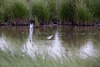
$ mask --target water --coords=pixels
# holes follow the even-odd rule
[[[37,53],[37,55],[41,55],[43,59],[45,56],[46,58],[46,54],[47,54],[52,57],[56,60],[58,58],[63,59],[61,58],[66,58],[67,60],[68,56],[73,56],[73,53],[76,57],[77,56],[83,59],[86,59],[90,57],[98,57],[99,52],[100,48],[100,30],[99,28],[91,27],[65,27],[67,26],[60,27],[62,26],[56,27],[48,27],[44,26],[39,28],[34,28],[34,25],[31,24],[29,27],[0,27],[0,48],[2,51],[6,51],[8,50],[12,52],[13,54],[17,49],[21,49],[21,51],[27,54],[32,58],[34,59],[36,55]]]

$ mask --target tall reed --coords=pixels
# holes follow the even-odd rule
[[[13,19],[17,20],[15,19],[28,19],[29,17],[29,12],[27,4],[24,0],[13,0],[15,1],[11,0],[13,1],[8,2],[8,6],[7,4],[5,8],[5,13],[7,17],[10,17],[8,18],[12,20]]]
[[[0,22],[3,22],[4,20],[4,11],[1,7],[0,9]]]
[[[76,17],[77,23],[80,22],[84,24],[88,22],[90,22],[91,16],[91,14],[88,8],[85,7],[85,6],[81,4],[77,4],[76,11]]]
[[[4,1],[6,0],[0,0],[0,6],[1,8],[4,4]]]
[[[57,0],[47,0],[47,5],[48,3],[47,7],[48,5],[47,9],[48,8],[50,12],[50,16],[49,21],[54,22],[56,22],[58,20],[58,16],[57,13],[58,15],[57,8]]]
[[[59,10],[59,18],[62,20],[60,21],[65,21],[68,22],[66,21],[73,22],[73,20],[75,20],[76,5],[75,0],[62,0]]]
[[[34,0],[32,4],[32,9],[31,7],[32,11],[32,14],[34,18],[36,16],[40,23],[41,21],[43,23],[44,22],[45,23],[46,21],[47,23],[50,17],[50,13],[49,9],[45,0]]]
[[[92,14],[93,14],[94,18],[95,18],[100,21],[100,0],[92,0],[91,7],[90,9]]]
[[[100,7],[99,9],[100,4],[100,0],[0,0],[0,9],[1,7],[4,11],[3,10],[4,17],[5,19],[2,20],[4,21],[7,18],[9,18],[9,20],[18,20],[27,19],[27,20],[31,18],[32,19],[36,19],[37,17],[38,22],[42,23],[43,24],[49,24],[51,22],[55,23],[55,22],[59,21],[63,22],[67,22],[65,23],[70,22],[67,24],[75,24],[78,22],[76,21],[85,23],[90,22],[91,22],[91,21],[96,23],[97,20],[99,24],[100,18]],[[1,11],[0,15],[1,14],[2,14],[2,10]],[[3,17],[2,15],[1,16]]]

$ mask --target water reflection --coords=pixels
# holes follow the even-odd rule
[[[55,38],[53,44],[47,47],[47,50],[49,54],[50,55],[55,58],[58,57],[60,58],[65,57],[65,48],[62,46],[61,41],[59,37],[58,32],[55,33]]]
[[[10,27],[8,28],[8,27],[0,27],[0,48],[2,51],[8,51],[9,50],[10,52],[14,53],[15,50],[16,50],[16,48],[20,48],[24,41],[25,42],[25,37],[27,36],[22,34],[21,32],[23,32],[24,33],[25,31],[27,32],[27,29],[24,27],[24,29],[20,27],[17,28],[16,27]],[[25,28],[26,30],[24,30]],[[20,35],[19,32],[20,32]],[[21,32],[20,31],[21,31]],[[21,45],[20,45],[21,44]]]
[[[83,58],[87,58],[91,56],[96,56],[96,50],[94,49],[94,45],[92,41],[90,40],[89,40],[86,42],[87,43],[83,45],[80,49],[80,56]]]
[[[22,34],[21,31],[22,33],[22,29],[20,32],[11,32],[16,30],[18,29],[9,29],[9,33],[7,35],[8,30],[3,30],[6,28],[0,29],[0,49],[4,51],[6,51],[8,49],[13,52],[15,48],[17,49],[19,48],[16,48],[16,45],[19,46],[20,49],[31,57],[34,58],[35,58],[36,54],[38,55],[42,55],[40,56],[45,57],[47,53],[50,57],[51,55],[54,59],[59,58],[65,57],[66,59],[67,57],[68,56],[72,56],[74,51],[74,53],[75,55],[80,57],[84,59],[85,59],[91,56],[92,57],[97,57],[96,53],[97,54],[99,53],[100,45],[99,41],[100,37],[100,33],[99,29],[95,28],[79,28],[75,27],[77,28],[69,27],[58,27],[58,31],[56,27],[54,28],[55,27],[51,28],[53,27],[42,28],[42,27],[38,29],[38,32],[34,32],[35,30],[37,31],[37,29],[34,29],[34,25],[32,23],[29,28],[29,32],[28,35],[26,30],[26,35],[24,30]]]
[[[21,48],[23,52],[29,53],[27,54],[30,55],[32,57],[36,56],[35,55],[34,53],[36,52],[37,48],[34,44],[32,36],[33,34],[33,29],[34,25],[32,24],[30,24],[29,33],[28,39],[26,41],[23,47],[25,48],[23,49]]]
[[[66,55],[64,53],[65,52],[65,48],[62,46],[62,44],[61,44],[61,40],[59,39],[58,32],[56,32],[54,36],[55,36],[54,41],[51,42],[51,43],[47,43],[47,45],[39,45],[34,42],[33,38],[32,38],[35,35],[33,34],[33,25],[32,24],[30,26],[29,36],[26,43],[24,44],[24,49],[22,51],[28,53],[29,56],[33,58],[36,56],[36,53],[38,55],[39,54],[40,55],[41,54],[41,56],[43,56],[44,57],[44,55],[46,55],[46,53],[53,57],[54,59],[56,59],[56,57],[59,57],[60,58]],[[48,37],[47,38],[51,39],[53,37],[53,35],[50,36]],[[32,35],[33,35],[33,36]],[[52,37],[51,36],[52,36]]]
[[[7,40],[7,39],[2,33],[2,36],[0,38],[0,49],[3,51],[8,51],[8,50],[12,52],[13,53],[14,48],[11,44],[9,40]]]
[[[0,49],[4,51],[6,50],[4,49],[9,49],[8,45],[10,44],[7,44],[7,42],[3,34],[0,38]]]

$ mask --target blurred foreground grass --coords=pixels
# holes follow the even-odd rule
[[[74,55],[74,52],[72,56],[68,56],[67,58],[60,58],[59,60],[59,58],[55,60],[55,59],[47,55],[45,58],[41,58],[43,57],[41,55],[37,55],[37,53],[35,58],[32,58],[28,56],[28,55],[20,51],[11,52],[8,50],[9,51],[4,51],[0,50],[0,67],[100,67],[100,57],[98,53],[98,57],[90,57],[86,59],[79,58],[79,57]]]

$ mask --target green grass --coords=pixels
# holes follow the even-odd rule
[[[62,0],[61,7],[60,5],[59,12],[59,17],[61,20],[62,21],[72,21],[75,17],[74,18],[75,13],[76,5],[75,7],[75,2],[72,0]]]
[[[4,3],[4,0],[0,0],[0,6],[1,8]]]
[[[93,14],[93,16],[99,20],[100,20],[100,6],[99,8],[100,4],[100,0],[96,0],[92,2],[94,3],[91,4],[91,11]]]
[[[90,22],[91,16],[91,14],[88,8],[87,8],[83,5],[79,4],[81,5],[77,5],[76,10],[76,18],[77,22],[81,22],[84,23],[87,22],[85,23]]]
[[[65,58],[59,59],[60,58],[56,59],[56,60],[51,57],[47,56],[49,55],[45,56],[45,57],[43,60],[41,55],[37,55],[37,53],[35,58],[33,58],[33,59],[26,54],[20,51],[16,51],[13,53],[12,53],[8,50],[9,51],[4,51],[0,50],[0,67],[100,67],[100,60],[99,56],[97,57],[90,57],[87,59],[82,59],[77,56],[73,53],[72,56],[68,56],[66,60]]]
[[[94,22],[98,21],[99,23],[100,19],[100,7],[99,9],[100,4],[100,0],[83,0],[86,5],[86,6],[89,10],[91,12],[92,18],[91,20]]]
[[[58,17],[58,15],[56,14],[58,14],[57,10],[57,6],[55,5],[57,5],[57,1],[55,0],[47,0],[48,7],[50,12],[50,16],[49,21],[53,22],[57,21]]]
[[[6,5],[5,9],[5,13],[7,17],[8,16],[10,20],[15,19],[15,20],[18,19],[16,20],[21,19],[28,19],[29,17],[29,12],[27,4],[24,0],[14,0],[16,1],[7,2],[10,4]]]
[[[50,16],[50,12],[48,6],[47,8],[47,4],[46,1],[42,0],[34,0],[34,2],[32,4],[32,9],[31,7],[32,11],[32,14],[34,18],[36,16],[38,18],[39,22],[47,22],[49,20]]]
[[[4,16],[3,12],[4,12],[2,8],[0,8],[0,22],[3,22],[4,20]]]
[[[37,19],[39,24],[40,22],[44,24],[47,23],[54,22],[54,23],[58,21],[65,22],[72,22],[70,23],[75,22],[81,22],[85,24],[89,23],[98,21],[99,23],[100,19],[100,7],[99,9],[100,4],[100,0],[77,0],[79,1],[73,0],[28,0],[30,1],[26,0],[0,0],[0,13],[1,15],[3,10],[4,18],[8,18],[7,17],[10,19],[8,20],[14,20],[12,21],[24,19],[27,20],[31,19],[35,19],[36,16]],[[4,21],[6,19],[3,19],[3,20]]]

